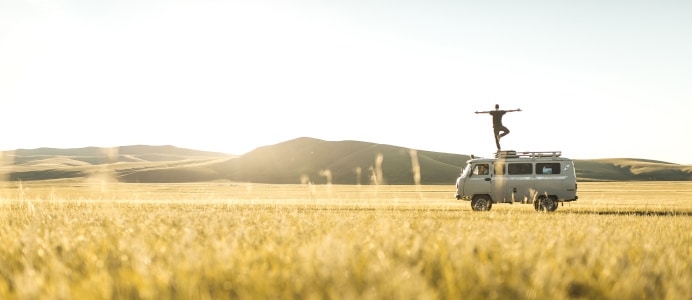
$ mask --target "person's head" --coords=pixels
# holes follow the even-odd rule
[[[499,104],[496,104],[495,107],[496,110],[500,109],[499,108]]]

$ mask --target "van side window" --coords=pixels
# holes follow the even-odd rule
[[[478,164],[474,166],[472,175],[488,175],[489,173],[489,165],[487,164]]]
[[[499,162],[495,162],[493,166],[494,170],[494,174],[497,175],[503,175],[505,174],[505,170],[504,165],[506,164]]]
[[[533,173],[533,165],[530,163],[512,163],[508,164],[508,174],[511,175],[528,175]]]
[[[560,174],[560,172],[561,168],[560,163],[536,163],[536,174]]]

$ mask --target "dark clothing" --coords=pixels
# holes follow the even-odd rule
[[[494,135],[497,148],[498,151],[502,149],[501,148],[499,140],[502,137],[506,136],[510,131],[505,127],[501,125],[498,127],[499,126],[495,126],[493,127],[494,131]]]
[[[494,111],[490,111],[489,114],[492,115],[493,119],[493,126],[494,128],[503,127],[502,122],[502,116],[507,112],[503,110],[496,110]]]
[[[503,110],[494,110],[496,111],[491,111],[487,112],[493,117],[493,123],[494,135],[496,144],[498,151],[502,148],[501,147],[499,141],[500,138],[503,137],[509,133],[509,131],[506,127],[502,125],[502,116],[507,112]]]

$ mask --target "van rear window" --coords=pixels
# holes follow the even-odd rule
[[[561,168],[560,163],[536,163],[536,174],[560,174],[560,172]]]
[[[508,164],[508,174],[511,175],[528,175],[533,173],[533,165],[530,163],[512,163]]]

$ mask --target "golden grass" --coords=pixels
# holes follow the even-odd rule
[[[490,212],[472,212],[469,202],[453,200],[454,186],[369,186],[232,184],[221,182],[198,184],[131,184],[100,182],[56,181],[51,182],[5,183],[0,192],[0,299],[163,299],[287,298],[444,299],[450,298],[533,299],[687,299],[692,293],[692,267],[688,259],[692,253],[692,182],[669,182],[579,183],[579,201],[561,206],[555,213],[536,213],[531,205],[496,204]]]

